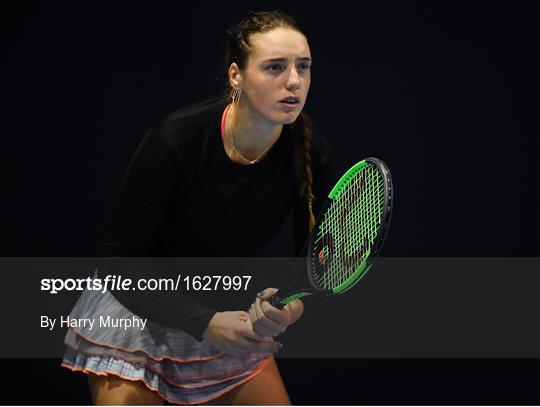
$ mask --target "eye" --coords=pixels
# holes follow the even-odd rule
[[[303,63],[299,64],[299,69],[302,70],[309,70],[310,68],[310,64],[308,63]]]
[[[281,71],[282,67],[280,64],[274,64],[267,66],[267,68],[266,69],[273,73]]]

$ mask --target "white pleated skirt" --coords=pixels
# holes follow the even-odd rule
[[[206,340],[200,342],[181,330],[164,326],[147,319],[146,327],[136,326],[115,328],[103,326],[96,322],[93,327],[88,326],[69,328],[65,338],[66,349],[61,366],[72,370],[99,375],[114,375],[130,381],[140,381],[169,403],[187,405],[200,404],[220,396],[254,377],[266,366],[270,359],[268,354],[255,353],[241,357],[229,355],[216,349]],[[70,317],[78,319],[85,318],[99,321],[101,316],[104,321],[108,316],[112,320],[131,320],[140,318],[126,308],[109,292],[102,293],[98,291],[85,290],[70,313]]]

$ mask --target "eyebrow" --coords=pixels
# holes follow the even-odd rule
[[[263,63],[274,62],[285,62],[288,60],[285,58],[271,58],[273,59],[268,59],[263,61]],[[302,58],[298,58],[297,60],[305,62],[310,62],[313,60],[309,57],[300,57]]]

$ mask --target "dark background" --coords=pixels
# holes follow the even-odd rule
[[[517,2],[366,2],[362,4],[298,2],[185,2],[98,5],[94,4],[27,3],[2,11],[3,51],[3,142],[2,256],[101,256],[104,234],[127,163],[151,122],[174,109],[222,92],[225,29],[249,11],[279,8],[295,16],[308,37],[314,62],[307,111],[333,142],[342,170],[368,155],[383,158],[393,171],[396,197],[392,229],[384,251],[385,256],[538,256],[538,140],[538,9],[531,3]],[[539,404],[540,363],[538,359],[377,359],[305,360],[281,359],[280,364],[294,404],[461,404]],[[59,368],[59,360],[3,359],[1,401],[10,404],[76,404],[89,402],[84,376]],[[288,250],[287,224],[273,246],[277,250]]]

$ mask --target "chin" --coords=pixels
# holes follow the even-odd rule
[[[295,122],[299,116],[301,112],[302,111],[298,111],[287,115],[281,122],[281,124],[291,124]]]

